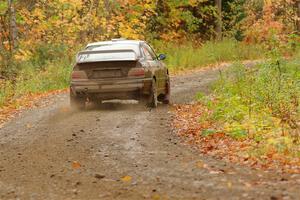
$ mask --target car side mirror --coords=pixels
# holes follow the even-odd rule
[[[165,60],[166,59],[166,55],[164,54],[160,54],[158,57],[159,60]]]

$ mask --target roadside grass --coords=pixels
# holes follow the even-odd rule
[[[261,59],[265,57],[265,52],[261,46],[257,45],[250,45],[231,39],[225,39],[219,42],[211,41],[206,42],[200,46],[196,46],[192,43],[181,44],[156,42],[155,41],[154,45],[158,51],[157,53],[165,53],[167,56],[166,63],[170,70],[174,72],[208,66],[209,65],[216,64],[224,62],[229,62],[243,60],[250,60]]]
[[[252,144],[245,153],[250,157],[254,157],[265,161],[269,159],[275,162],[289,163],[295,161],[299,162],[300,157],[300,68],[299,55],[296,54],[294,58],[288,61],[280,58],[270,60],[252,67],[247,67],[238,63],[226,72],[220,74],[220,77],[214,87],[214,91],[209,97],[199,94],[197,98],[210,112],[202,116],[200,123],[204,121],[209,121],[217,126],[212,125],[211,128],[216,129],[217,134],[221,132],[232,139],[250,142]]]
[[[9,103],[13,103],[17,101],[13,101],[23,96],[31,94],[36,94],[45,93],[50,91],[63,89],[69,86],[69,79],[71,71],[71,63],[67,60],[60,60],[48,64],[46,69],[38,69],[30,63],[25,63],[21,65],[21,69],[18,74],[14,81],[4,81],[0,82],[0,108],[9,102]],[[14,105],[14,107],[18,107],[20,105]]]

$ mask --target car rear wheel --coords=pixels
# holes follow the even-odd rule
[[[93,104],[99,107],[103,105],[102,100],[96,99],[95,99],[91,102],[93,102]]]
[[[85,109],[85,107],[86,99],[81,97],[78,97],[74,96],[74,95],[71,91],[70,94],[70,103],[71,107],[77,109],[81,110]]]
[[[153,78],[152,83],[149,99],[148,104],[148,106],[152,108],[156,108],[158,104],[157,89],[157,87],[155,79],[154,80]]]
[[[166,89],[165,87],[166,95],[165,93],[164,98],[162,102],[165,104],[169,104],[170,102],[170,82],[169,78],[166,82],[166,87],[165,85]]]

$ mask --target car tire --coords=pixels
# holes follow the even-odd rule
[[[76,109],[81,110],[85,109],[86,99],[81,97],[76,97],[71,91],[70,93],[70,103],[71,107]]]
[[[164,98],[162,102],[164,103],[162,104],[170,104],[170,89],[171,91],[170,86],[170,80],[169,77],[167,81],[166,80],[166,84],[165,88],[166,86],[165,91],[166,89],[166,95],[165,93]]]
[[[152,81],[152,82],[150,94],[148,102],[148,106],[152,108],[156,108],[158,104],[157,88],[156,82],[154,78]]]
[[[102,100],[95,99],[97,100],[93,100],[94,105],[99,106],[97,107],[101,107],[103,104]]]

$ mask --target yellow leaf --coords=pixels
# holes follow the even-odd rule
[[[232,188],[232,183],[231,182],[227,182],[227,186],[228,188]]]
[[[199,168],[203,168],[204,166],[204,165],[203,161],[198,161],[196,164],[197,167]]]
[[[124,182],[130,182],[132,179],[132,177],[130,176],[124,176],[121,180]]]
[[[160,195],[156,194],[152,196],[152,199],[155,200],[160,200],[161,199]]]

